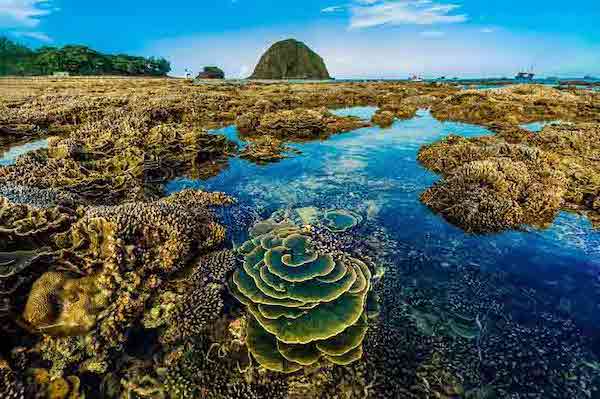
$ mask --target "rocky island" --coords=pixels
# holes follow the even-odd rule
[[[323,80],[331,79],[323,58],[313,51],[305,44],[294,39],[289,39],[273,44],[261,58],[250,79],[300,79]]]

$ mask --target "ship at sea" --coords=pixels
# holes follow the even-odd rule
[[[534,79],[535,75],[535,73],[531,72],[519,72],[515,77],[516,80],[525,81],[531,81]]]

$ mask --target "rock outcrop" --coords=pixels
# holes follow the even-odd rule
[[[215,66],[207,66],[209,67],[204,67],[202,72],[199,73],[196,78],[199,79],[225,79],[225,74],[223,70]]]
[[[289,39],[275,43],[262,57],[250,79],[331,79],[330,75],[322,58],[307,46],[303,43],[293,39]]]

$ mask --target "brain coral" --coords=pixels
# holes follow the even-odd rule
[[[48,334],[59,336],[79,335],[87,332],[95,325],[97,315],[101,309],[107,305],[107,296],[96,286],[95,277],[72,278],[65,273],[53,272],[47,272],[34,283],[27,302],[23,316],[26,321],[35,328]]]
[[[362,357],[362,342],[367,330],[366,301],[371,288],[372,275],[368,266],[361,261],[342,253],[328,253],[315,249],[311,242],[316,239],[308,228],[300,228],[284,224],[259,223],[253,230],[253,238],[242,245],[238,251],[244,256],[243,266],[234,273],[230,287],[233,295],[245,305],[252,316],[247,327],[247,344],[249,350],[259,363],[267,369],[287,373],[294,372],[323,358],[340,365],[350,364]]]

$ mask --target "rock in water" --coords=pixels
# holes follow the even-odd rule
[[[288,39],[274,44],[261,58],[253,74],[250,78],[253,79],[330,79],[330,76],[322,58],[303,43],[293,39]]]

